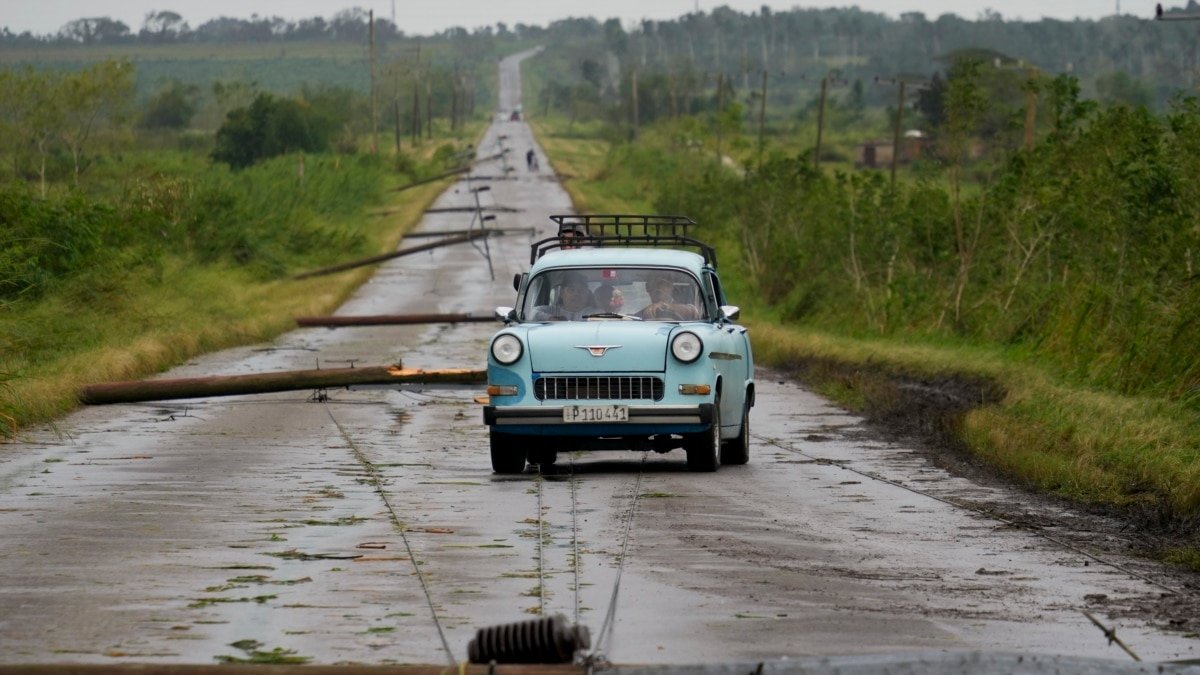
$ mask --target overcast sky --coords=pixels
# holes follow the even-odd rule
[[[740,11],[753,11],[765,4],[777,11],[797,6],[814,7],[857,5],[862,9],[897,16],[903,12],[917,10],[932,18],[950,12],[972,20],[987,8],[998,9],[1005,18],[1036,20],[1045,16],[1067,20],[1077,17],[1094,19],[1115,13],[1118,0],[861,0],[855,3],[763,0],[606,0],[599,2],[592,0],[395,0],[396,24],[408,34],[430,34],[455,25],[473,28],[498,22],[544,25],[553,20],[570,16],[618,17],[626,21],[675,18],[696,8],[706,12],[724,4]],[[219,16],[247,18],[255,14],[293,19],[317,16],[330,17],[342,9],[356,6],[375,10],[377,17],[391,18],[393,3],[389,0],[223,0],[0,0],[0,24],[17,33],[28,31],[40,35],[57,32],[68,21],[79,18],[105,16],[125,22],[135,33],[141,26],[147,12],[167,9],[179,13],[192,27]],[[1151,18],[1154,12],[1152,0],[1124,0],[1121,12]],[[1165,2],[1167,6],[1187,3]]]

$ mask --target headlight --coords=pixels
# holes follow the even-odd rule
[[[674,356],[679,360],[685,363],[689,363],[695,361],[703,353],[703,346],[702,342],[698,336],[689,332],[681,332],[674,337],[671,343],[671,350]]]
[[[491,348],[492,355],[498,362],[505,365],[509,365],[517,361],[521,356],[523,352],[523,347],[521,342],[516,336],[509,334],[502,334],[493,341]]]

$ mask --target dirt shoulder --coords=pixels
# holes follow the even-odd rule
[[[975,456],[962,433],[964,415],[980,406],[997,405],[1006,397],[1002,385],[983,377],[945,375],[924,376],[901,372],[877,363],[850,363],[821,358],[799,358],[774,366],[779,374],[833,398],[864,417],[873,432],[890,441],[901,442],[915,449],[933,465],[983,486],[1002,487],[1021,498],[1013,501],[987,500],[959,504],[1027,530],[1034,531],[1099,558],[1111,555],[1135,554],[1135,563],[1124,565],[1129,572],[1150,579],[1164,589],[1159,598],[1132,606],[1112,606],[1109,597],[1088,598],[1097,609],[1115,617],[1136,616],[1166,628],[1200,636],[1200,575],[1180,565],[1163,565],[1168,552],[1200,548],[1196,524],[1163,518],[1161,510],[1081,504],[1034,489]]]

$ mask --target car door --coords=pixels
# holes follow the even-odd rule
[[[713,343],[709,349],[710,357],[723,382],[723,391],[720,410],[723,427],[739,424],[742,415],[750,366],[750,352],[745,328],[730,321],[722,320],[715,323],[712,337]],[[717,275],[710,269],[705,271],[705,284],[706,301],[711,304],[713,312],[727,303]]]

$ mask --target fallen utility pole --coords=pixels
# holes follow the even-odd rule
[[[498,320],[493,316],[487,316],[463,314],[410,314],[408,315],[371,315],[349,316],[321,316],[295,317],[298,326],[307,327],[381,326],[386,325],[412,325],[442,323],[453,323],[493,322]]]
[[[469,172],[472,166],[463,167],[429,178],[407,184],[393,189],[394,193],[410,189],[422,185],[437,181],[459,174]]]
[[[484,206],[478,209],[471,206],[464,206],[460,207],[443,207],[426,209],[424,213],[443,213],[466,212],[474,212],[478,210],[494,212],[515,213],[524,211],[523,209],[501,206]]]
[[[411,232],[404,235],[405,239],[414,238],[428,238],[440,236],[461,235],[473,232],[479,232],[478,228],[473,230],[454,230],[423,232]],[[527,228],[485,228],[485,231],[492,235],[497,235],[501,236],[506,234],[519,233],[532,234],[536,233],[537,228],[529,227]]]
[[[476,165],[481,163],[498,159],[503,159],[509,150],[505,149],[500,152],[494,154],[490,156],[473,160],[468,166],[458,168],[430,178],[410,183],[393,189],[393,192],[403,191],[408,189],[436,181],[462,173],[468,172]]]
[[[469,213],[475,211],[475,207],[465,206],[463,207],[443,207],[426,209],[424,213]],[[367,215],[379,217],[385,216],[404,211],[404,208],[389,208],[368,212]],[[525,211],[519,208],[499,206],[491,206],[483,210],[489,211],[509,213],[517,213]]]
[[[405,369],[398,364],[391,366],[294,371],[228,376],[216,376],[163,380],[154,380],[108,383],[87,386],[80,391],[79,399],[82,403],[93,405],[254,394],[367,385],[430,384],[480,384],[486,382],[486,371],[462,369],[443,369],[437,370]]]
[[[390,253],[373,256],[295,275],[293,280],[300,280],[334,273],[382,262],[392,259],[442,247],[467,242],[476,238],[488,236],[489,230],[484,230],[457,236],[451,237],[430,243],[399,250]]]

